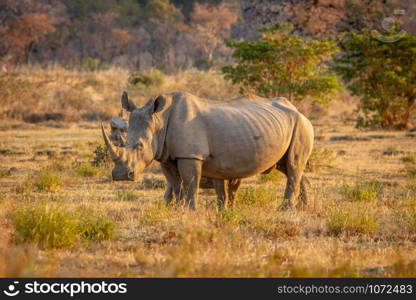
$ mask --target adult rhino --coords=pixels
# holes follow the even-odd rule
[[[218,205],[221,210],[225,206],[228,200],[231,207],[233,206],[236,193],[241,183],[241,179],[233,179],[224,181],[224,180],[201,177],[199,188],[205,189],[216,188]],[[128,123],[123,117],[123,110],[121,110],[119,117],[115,117],[110,120],[110,125],[111,133],[108,139],[103,129],[104,140],[107,145],[114,153],[114,160],[117,164],[118,158],[118,152],[122,153],[124,147],[126,143],[126,138],[128,127]],[[170,203],[173,198],[173,187],[168,180],[164,197],[167,203]],[[130,179],[122,174],[126,174],[124,170],[121,174],[113,171],[113,180],[128,180]],[[114,151],[112,145],[116,147]]]
[[[295,206],[299,197],[306,205],[307,201],[306,186],[307,181],[303,173],[308,159],[312,150],[314,137],[313,128],[309,120],[284,98],[275,98],[269,99],[253,96],[244,96],[228,102],[216,102],[200,98],[188,93],[176,92],[161,95],[139,108],[129,99],[127,93],[122,93],[122,107],[130,112],[126,147],[120,156],[113,150],[103,129],[103,136],[116,164],[112,172],[113,178],[134,180],[135,175],[140,173],[154,160],[160,161],[163,172],[175,194],[177,200],[184,198],[187,206],[195,210],[199,184],[201,176],[218,179],[216,189],[218,193],[226,194],[225,187],[225,180],[246,178],[276,168],[288,176],[282,209]]]

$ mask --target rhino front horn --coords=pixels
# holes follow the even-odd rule
[[[111,144],[107,135],[105,131],[102,122],[101,124],[101,128],[104,140],[105,143],[109,151],[111,157],[114,162],[120,162],[121,159],[117,154],[115,150],[113,145]]]

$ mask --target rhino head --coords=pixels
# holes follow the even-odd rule
[[[163,146],[163,141],[161,141],[162,130],[164,123],[157,115],[165,106],[166,102],[164,97],[160,96],[158,98],[149,100],[143,107],[138,108],[128,97],[127,93],[124,92],[121,99],[122,107],[130,112],[127,134],[124,147],[117,147],[120,151],[111,143],[102,125],[102,132],[104,141],[115,164],[112,173],[113,180],[127,180],[134,181],[143,171],[146,167],[150,165],[157,155],[161,153],[161,146]]]
[[[124,147],[126,143],[126,137],[128,126],[127,121],[122,118],[122,116],[118,117],[116,117],[110,120],[110,123],[111,133],[109,137],[111,143],[117,147]]]

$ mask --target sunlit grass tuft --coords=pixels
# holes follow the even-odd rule
[[[55,192],[61,188],[63,183],[61,177],[53,172],[46,169],[44,169],[39,172],[35,177],[33,183],[34,187],[39,191]]]
[[[78,228],[76,220],[70,212],[57,207],[46,205],[35,205],[20,210],[13,216],[13,221],[16,233],[16,241],[19,243],[34,243],[45,249],[60,248],[71,246],[77,241],[78,235]]]
[[[368,210],[364,209],[356,208],[349,208],[345,206],[333,210],[329,213],[328,217],[327,226],[329,235],[339,236],[344,234],[348,236],[353,235],[369,235],[373,234],[378,230],[379,226],[379,220],[377,216]]]
[[[75,173],[76,174],[81,177],[94,177],[99,175],[101,170],[97,167],[88,162],[78,162],[73,165],[73,169]]]
[[[368,181],[359,182],[352,186],[347,185],[345,184],[341,186],[340,190],[341,194],[345,197],[346,200],[354,201],[373,202],[379,200],[381,196],[383,188],[383,183],[377,180],[366,180]]]
[[[113,237],[115,226],[114,222],[104,216],[96,214],[90,211],[74,211],[64,206],[60,206],[43,203],[37,203],[19,210],[13,216],[13,222],[16,234],[15,239],[17,243],[33,243],[44,249],[62,248],[72,246],[80,239],[83,239],[96,241],[109,239]]]
[[[262,185],[251,186],[240,188],[236,197],[236,201],[238,205],[243,204],[241,205],[265,204],[269,204],[276,201],[277,197],[277,188],[273,185],[264,184]]]

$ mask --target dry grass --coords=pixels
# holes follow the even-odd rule
[[[214,191],[201,190],[198,211],[192,211],[163,204],[163,177],[154,165],[145,175],[143,182],[111,182],[109,168],[105,166],[95,167],[91,166],[100,138],[98,124],[68,124],[63,128],[20,123],[0,123],[0,276],[108,276],[167,277],[176,276],[299,277],[414,276],[416,248],[416,181],[405,166],[414,167],[415,137],[402,132],[361,132],[340,117],[342,105],[336,104],[336,112],[329,108],[328,116],[315,121],[315,130],[320,139],[316,141],[317,149],[327,149],[316,153],[314,171],[306,173],[310,181],[310,204],[300,209],[286,212],[278,211],[286,179],[277,173],[245,179],[237,196],[235,208],[217,213]],[[382,138],[346,140],[331,140],[332,135],[363,137],[371,135],[387,136]],[[66,239],[50,240],[51,233],[66,229],[75,235],[61,234]],[[118,100],[120,90],[113,86],[107,91],[112,103]],[[396,155],[385,155],[383,150],[393,148],[398,151]],[[158,85],[167,89],[172,86],[167,78]],[[47,81],[44,76],[39,85],[49,87]],[[39,228],[36,236],[27,228]],[[213,93],[220,85],[213,83]],[[63,222],[53,223],[57,216]],[[208,94],[206,87],[199,92]],[[136,97],[144,97],[136,90]],[[196,80],[192,89],[198,89]]]
[[[145,182],[110,182],[108,168],[90,166],[100,137],[98,129],[84,129],[81,124],[62,129],[38,127],[34,129],[10,129],[0,132],[0,148],[7,148],[12,151],[0,155],[0,161],[5,175],[0,178],[0,209],[2,231],[0,235],[1,276],[24,276],[28,274],[43,276],[275,276],[411,276],[415,248],[413,242],[416,236],[415,217],[416,190],[414,181],[403,169],[403,162],[400,156],[386,156],[381,152],[393,144],[404,152],[413,153],[414,138],[399,132],[385,133],[394,137],[369,143],[365,141],[331,141],[326,137],[317,144],[336,153],[343,149],[342,155],[335,155],[331,167],[308,173],[311,182],[310,205],[302,210],[283,212],[277,210],[283,194],[285,178],[277,174],[246,179],[237,196],[236,208],[217,213],[214,192],[201,191],[199,210],[195,212],[173,207],[166,207],[163,202],[162,175],[152,170],[144,176]],[[65,208],[60,214],[70,213],[67,225],[74,225],[74,236],[64,234],[69,242],[47,247],[16,239],[21,228],[15,224],[16,212],[28,212],[37,203],[47,203],[53,207]],[[95,228],[106,228],[105,222],[98,220],[90,221],[90,230],[82,236],[92,236],[87,244],[78,230],[71,213],[81,211],[95,212],[106,219],[115,232],[111,239],[95,238]],[[317,129],[336,128],[342,133],[366,134],[328,119],[330,123],[315,124]],[[39,148],[56,151],[56,156],[34,155]],[[59,188],[54,188],[55,178],[59,178]],[[74,151],[76,155],[67,155],[62,151]],[[65,229],[57,223],[58,228],[49,230]],[[27,187],[17,192],[19,186]],[[17,172],[8,172],[16,167]]]
[[[88,121],[107,120],[118,113],[120,106],[120,95],[126,89],[138,103],[142,102],[161,93],[185,90],[197,95],[218,100],[231,98],[237,95],[236,89],[225,82],[221,74],[215,71],[205,72],[194,70],[186,70],[174,75],[166,75],[157,70],[152,70],[139,74],[151,80],[144,84],[135,80],[138,75],[115,67],[102,71],[90,71],[68,70],[58,66],[53,66],[48,69],[26,66],[7,72],[0,73],[0,117],[15,120],[24,120],[31,123],[40,123],[53,127],[62,127],[61,121]]]

